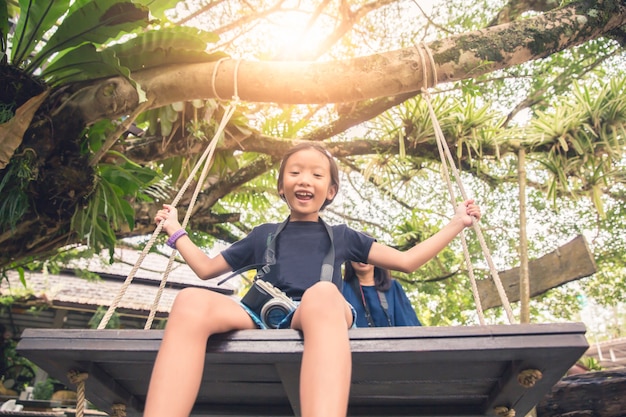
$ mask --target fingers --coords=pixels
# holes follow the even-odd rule
[[[469,209],[467,214],[477,219],[478,220],[480,220],[481,216],[481,212],[479,207],[477,206],[474,207]]]
[[[167,204],[163,204],[163,208],[157,211],[156,215],[155,216],[155,223],[158,224],[171,218],[173,219],[177,219],[177,210],[173,207],[172,206]]]
[[[464,212],[467,215],[476,218],[478,221],[481,217],[481,211],[479,206],[475,204],[473,199],[468,199],[461,203],[460,206],[461,207],[465,209]]]
[[[463,203],[466,207],[466,214],[470,216],[474,217],[478,220],[480,219],[481,215],[480,207],[478,205],[474,204],[474,200],[467,200]]]

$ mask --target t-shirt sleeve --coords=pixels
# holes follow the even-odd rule
[[[221,252],[224,258],[233,270],[237,270],[244,267],[262,263],[266,245],[266,241],[270,233],[274,231],[277,226],[272,224],[264,224],[254,228],[247,236],[233,244]]]
[[[344,231],[345,240],[346,260],[366,263],[368,258],[371,247],[375,240],[373,237],[345,226]]]

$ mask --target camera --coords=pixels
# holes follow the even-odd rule
[[[257,279],[249,290],[242,299],[241,302],[256,314],[268,328],[278,328],[279,325],[286,316],[297,308],[297,304],[283,292],[265,280]]]

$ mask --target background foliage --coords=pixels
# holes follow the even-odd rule
[[[454,144],[465,184],[484,209],[483,228],[499,269],[518,266],[519,215],[516,148],[523,147],[528,151],[528,228],[530,257],[539,257],[580,234],[586,235],[599,269],[594,276],[566,285],[531,302],[533,321],[579,320],[594,306],[611,309],[621,308],[626,294],[625,266],[626,256],[624,209],[624,127],[626,113],[623,40],[603,36],[577,47],[511,68],[439,86],[432,92],[438,120],[448,141]],[[203,62],[230,56],[244,59],[332,61],[388,51],[535,15],[551,8],[551,2],[447,1],[289,1],[165,1],[84,0],[51,2],[47,1],[0,1],[2,22],[2,62],[55,89],[119,74],[131,80],[133,71],[169,64]],[[85,163],[95,167],[82,206],[72,214],[72,231],[96,251],[113,248],[147,221],[137,213],[139,203],[155,206],[168,201],[189,174],[200,146],[213,136],[226,104],[215,100],[173,104],[137,114],[131,129],[118,132],[123,120],[103,120],[81,131],[79,145]],[[323,215],[331,222],[343,222],[377,236],[382,242],[402,248],[428,237],[447,221],[452,211],[436,154],[410,152],[433,144],[433,126],[422,98],[412,98],[347,130],[324,138],[327,143],[370,141],[397,143],[397,152],[373,152],[338,157],[342,170],[341,194]],[[455,242],[433,261],[412,275],[395,274],[409,293],[421,319],[427,325],[471,324],[477,321],[459,243]],[[204,208],[215,215],[240,214],[239,221],[196,226],[192,238],[205,247],[236,240],[260,222],[281,220],[287,212],[275,193],[276,170],[272,166]],[[358,105],[282,105],[241,103],[229,127],[279,140],[312,137],[329,127],[336,116],[356,111]],[[0,192],[14,196],[0,201],[0,225],[4,233],[16,227],[30,210],[29,189],[39,173],[26,149],[20,149],[2,173]],[[264,156],[247,152],[217,151],[205,193],[250,166],[263,162]],[[623,313],[593,327],[599,338],[624,335],[625,325]],[[180,150],[143,162],[132,158],[138,148],[164,149],[174,142]],[[476,242],[470,234],[470,252],[481,276],[486,276],[487,269]],[[22,103],[3,103],[2,114],[15,112]],[[10,268],[24,268],[36,259],[17,259]],[[490,321],[504,321],[500,310],[488,311]]]

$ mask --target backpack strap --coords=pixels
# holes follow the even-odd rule
[[[386,293],[380,290],[377,290],[378,297],[381,304],[381,306],[386,317],[388,324],[389,327],[392,327],[391,320],[388,311],[389,311],[388,304],[386,296]]]
[[[332,281],[334,269],[335,251],[334,241],[332,228],[325,222],[320,217],[319,220],[324,226],[328,234],[330,241],[330,246],[328,251],[325,256],[321,270],[320,277],[321,281]]]

